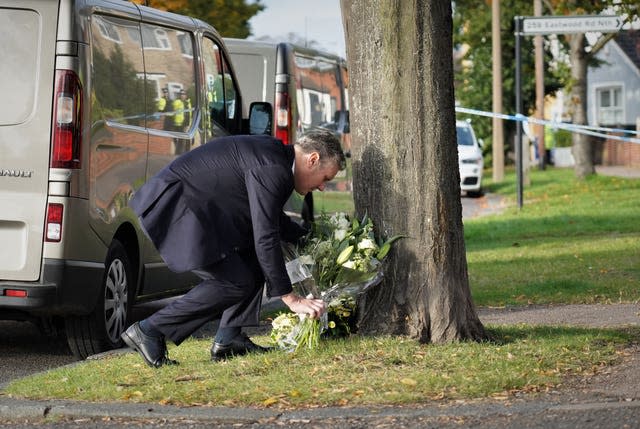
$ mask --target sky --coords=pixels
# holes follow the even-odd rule
[[[275,40],[287,41],[287,33],[296,33],[301,39],[317,42],[317,47],[331,53],[346,57],[344,37],[339,0],[260,0],[266,8],[250,20],[252,35],[249,39],[258,39],[263,36],[268,36]]]

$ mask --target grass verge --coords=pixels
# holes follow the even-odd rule
[[[531,171],[532,185],[524,189],[522,209],[518,210],[514,204],[502,214],[468,220],[464,222],[469,278],[474,302],[480,306],[494,306],[536,304],[638,302],[640,298],[640,234],[637,203],[640,199],[640,180],[601,176],[593,176],[584,181],[576,181],[572,169],[545,169]],[[503,194],[513,201],[515,197],[514,176],[508,173],[503,183],[488,185],[491,192]]]
[[[486,343],[465,342],[442,345],[423,345],[411,340],[395,337],[364,338],[353,336],[346,340],[326,340],[319,349],[291,354],[277,351],[261,355],[239,357],[220,363],[210,363],[209,358],[209,340],[188,340],[179,347],[170,347],[170,355],[180,361],[182,365],[155,369],[146,366],[137,354],[131,353],[112,356],[50,371],[12,382],[4,392],[15,397],[44,398],[70,398],[75,400],[141,402],[194,406],[308,407],[325,406],[422,403],[432,400],[481,398],[485,397],[506,398],[516,391],[537,392],[562,383],[565,375],[591,374],[616,360],[618,350],[640,334],[637,330],[620,331],[554,327],[513,326],[489,328],[494,340]],[[259,337],[256,341],[266,343],[267,337]]]

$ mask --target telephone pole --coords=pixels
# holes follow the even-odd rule
[[[544,120],[544,63],[543,40],[542,35],[537,35],[534,37],[535,73],[536,114],[535,115],[536,119]],[[544,131],[544,125],[538,124],[534,124],[534,135],[536,136],[539,161],[539,168],[544,169],[545,152]],[[542,0],[534,0],[534,16],[538,17],[542,15]]]
[[[501,114],[503,109],[502,102],[502,72],[501,49],[500,16],[500,0],[492,0],[492,109],[495,114]],[[503,123],[501,118],[493,117],[492,122],[492,163],[493,181],[497,183],[504,181],[504,138]]]

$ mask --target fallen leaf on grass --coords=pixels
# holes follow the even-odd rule
[[[408,386],[415,386],[417,385],[417,381],[413,379],[409,378],[402,378],[401,380],[400,378],[400,383],[401,383]]]
[[[174,382],[178,382],[193,381],[202,380],[203,378],[202,376],[190,374],[186,374],[188,375],[183,375],[179,376],[174,379]]]
[[[279,399],[275,397],[271,397],[264,400],[263,403],[264,406],[268,407],[278,402],[279,400]]]

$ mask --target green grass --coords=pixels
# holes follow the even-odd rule
[[[638,204],[640,200],[640,180],[600,176],[589,177],[585,182],[577,181],[571,169],[550,169],[543,171],[531,171],[532,185],[525,188],[523,195],[524,206],[519,210],[515,203],[515,185],[513,175],[507,175],[503,184],[489,184],[490,190],[508,196],[513,205],[502,214],[464,221],[469,277],[474,302],[481,306],[496,306],[529,304],[637,302],[640,298],[640,222]]]
[[[210,363],[209,358],[209,340],[188,340],[179,347],[169,347],[170,356],[181,361],[181,365],[154,369],[145,365],[137,354],[128,353],[57,369],[10,383],[5,392],[15,397],[46,398],[72,398],[76,400],[142,402],[195,406],[313,407],[320,406],[424,403],[431,400],[491,397],[506,397],[517,391],[535,392],[561,383],[565,375],[590,374],[618,359],[616,350],[640,335],[637,330],[624,332],[572,328],[515,326],[490,329],[494,341],[483,343],[464,342],[442,345],[423,345],[405,338],[391,337],[365,338],[353,336],[346,340],[326,340],[319,349],[292,354],[277,352],[236,358],[220,363]],[[257,340],[265,343],[266,336]]]
[[[314,192],[314,211],[317,213],[330,213],[343,212],[351,216],[355,212],[352,193],[347,191],[326,191],[322,192]]]
[[[295,407],[377,404],[413,404],[438,399],[506,397],[517,391],[536,392],[562,383],[567,375],[589,375],[616,361],[622,348],[640,340],[639,328],[623,331],[552,327],[523,326],[488,327],[494,341],[482,343],[464,342],[442,345],[423,345],[405,338],[352,336],[345,340],[324,341],[318,350],[291,354],[280,352],[237,358],[221,363],[209,363],[209,340],[189,340],[179,347],[170,347],[170,355],[183,363],[178,367],[148,368],[136,354],[125,354],[57,369],[12,382],[4,392],[19,397],[42,398],[67,398],[91,401],[151,402],[162,404]],[[514,204],[502,214],[466,220],[464,224],[470,285],[476,305],[493,306],[552,303],[638,302],[640,298],[640,228],[639,220],[640,180],[595,176],[583,182],[575,181],[572,170],[531,171],[532,185],[525,189],[523,209],[515,208],[515,182],[512,173],[500,184],[488,183],[490,191],[508,196]],[[336,202],[351,199],[333,192],[320,193],[327,198],[315,208],[320,211],[348,211]],[[264,344],[268,338],[262,337],[257,339]]]

